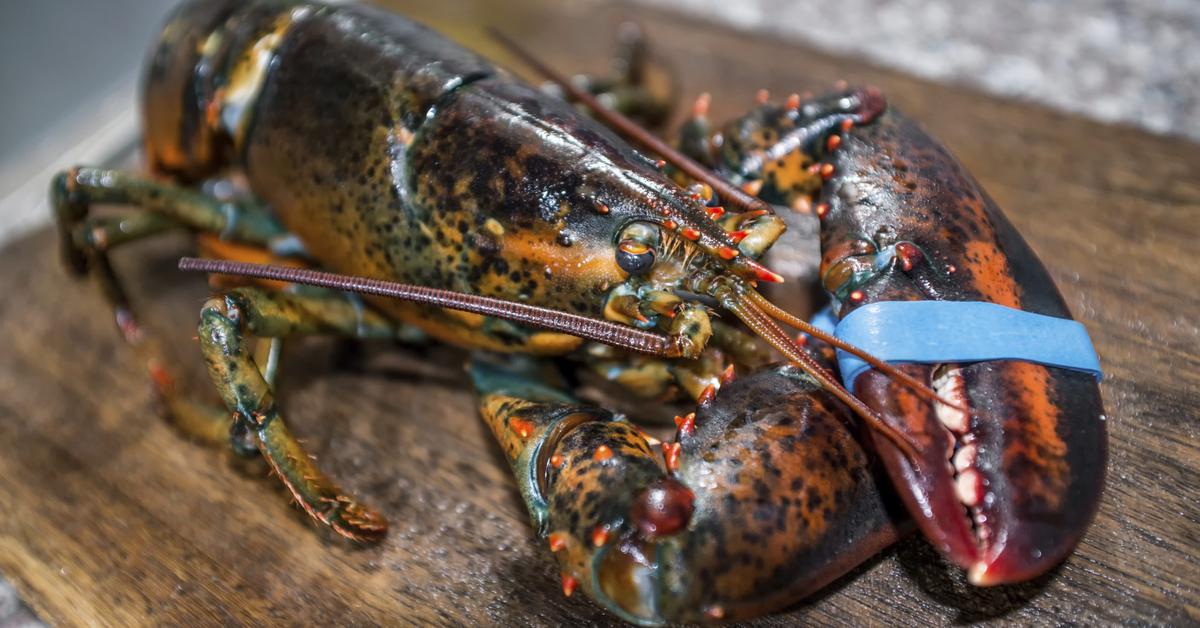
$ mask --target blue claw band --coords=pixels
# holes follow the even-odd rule
[[[1090,373],[1099,381],[1102,377],[1099,360],[1085,327],[1077,321],[1032,313],[986,302],[924,301],[894,301],[874,303],[857,308],[839,322],[828,307],[816,314],[811,324],[889,363],[952,363],[997,360],[1017,360]],[[838,349],[838,361],[844,385],[850,390],[859,374],[871,368],[865,361]]]

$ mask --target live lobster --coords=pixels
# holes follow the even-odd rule
[[[676,153],[611,110],[592,109],[665,159],[649,159],[597,121],[402,16],[365,6],[329,6],[307,1],[190,1],[175,10],[148,65],[144,91],[145,151],[153,177],[87,167],[56,176],[50,191],[69,268],[96,276],[115,311],[119,328],[143,357],[171,418],[187,433],[265,458],[303,510],[348,539],[370,542],[386,534],[386,519],[347,495],[322,473],[285,426],[273,389],[280,339],[311,333],[396,339],[414,327],[435,339],[480,351],[470,364],[483,415],[509,459],[535,525],[563,566],[563,592],[581,590],[627,620],[649,623],[746,617],[780,608],[833,580],[898,537],[886,486],[877,484],[875,453],[926,536],[980,585],[1016,581],[1044,573],[1072,550],[1094,512],[1103,478],[1104,436],[1098,388],[1086,375],[1020,362],[889,366],[796,319],[759,295],[756,285],[782,279],[759,262],[785,227],[763,200],[814,211],[822,217],[823,279],[842,315],[872,301],[915,299],[990,301],[1062,317],[1067,308],[1035,256],[961,166],[870,88],[758,108],[714,135],[699,105]],[[204,304],[199,335],[206,363],[227,409],[211,408],[180,394],[108,262],[109,249],[174,228],[195,231],[205,251],[219,257],[285,260],[287,266],[189,260],[186,267],[261,279]],[[657,447],[623,416],[577,398],[563,385],[562,369],[591,372],[634,397],[698,399],[698,410],[678,416],[676,440]],[[874,366],[847,391],[827,369],[830,345],[859,354]],[[200,184],[234,171],[250,193],[225,197]],[[140,211],[115,218],[89,212],[99,203],[140,206]],[[807,350],[778,326],[780,321],[813,335]],[[866,449],[848,426],[854,414],[871,430]],[[742,328],[712,316],[714,306],[735,315]],[[594,105],[592,94],[563,82],[566,91]],[[792,364],[769,368],[772,347]]]

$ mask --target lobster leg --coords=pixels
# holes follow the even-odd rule
[[[152,234],[168,228],[173,224],[220,235],[224,238],[251,244],[266,245],[286,238],[288,234],[269,214],[254,207],[253,202],[234,202],[222,200],[202,192],[125,171],[81,167],[59,173],[52,181],[50,193],[60,237],[62,251],[70,268],[80,273],[87,269],[89,259],[106,251],[109,245],[132,239],[117,235],[112,221],[88,222],[91,206],[97,204],[131,205],[140,207],[161,217],[141,216],[131,226],[136,229],[131,235],[138,237]]]
[[[302,508],[314,519],[347,538],[367,542],[377,541],[386,533],[387,523],[382,516],[356,502],[323,473],[285,425],[265,370],[256,362],[245,342],[248,337],[279,339],[296,335],[333,334],[364,338],[391,338],[397,335],[396,327],[382,316],[362,307],[361,303],[335,294],[294,294],[254,288],[239,288],[206,303],[201,312],[199,333],[203,354],[214,382],[227,407],[234,413],[232,432],[234,444],[245,443],[258,449]]]
[[[79,168],[59,173],[51,184],[50,194],[60,237],[60,248],[69,269],[78,274],[90,271],[113,310],[116,322],[124,338],[135,350],[147,368],[165,412],[176,427],[191,437],[210,444],[228,443],[228,414],[217,406],[194,401],[179,393],[154,340],[144,333],[122,283],[112,266],[107,253],[114,247],[156,235],[171,229],[186,227],[225,234],[233,239],[263,243],[286,236],[261,210],[255,210],[251,203],[228,203],[195,191],[126,172],[92,168]],[[90,215],[93,204],[137,205],[143,209],[124,215],[112,216]]]
[[[801,373],[790,367],[770,368],[733,382],[681,423],[678,442],[663,444],[663,459],[636,427],[608,410],[580,404],[556,388],[549,387],[538,363],[496,365],[476,359],[471,372],[481,395],[481,412],[511,464],[538,535],[546,540],[561,565],[564,594],[581,591],[623,618],[641,624],[721,620],[750,616],[784,607],[824,586],[895,540],[900,532],[890,514],[898,511],[881,494],[869,459],[845,426],[850,413]]]

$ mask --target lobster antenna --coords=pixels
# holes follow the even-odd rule
[[[645,148],[657,154],[692,178],[708,185],[727,203],[744,211],[771,210],[766,203],[746,193],[672,147],[633,121],[618,112],[603,106],[589,93],[581,89],[495,28],[488,28],[488,33],[515,56],[564,90],[571,98],[585,105],[595,116],[620,133],[640,144]]]
[[[286,266],[184,257],[179,262],[179,270],[249,277],[322,287],[340,291],[387,297],[490,316],[558,332],[640,353],[666,357],[678,357],[683,353],[677,339],[608,321],[502,299],[389,281]]]
[[[321,287],[342,291],[386,297],[491,316],[555,331],[641,353],[666,357],[681,357],[681,346],[674,338],[611,322],[546,308],[495,298],[427,287],[316,270],[276,265],[183,257],[178,266],[180,270],[248,277]],[[786,334],[773,323],[767,314],[750,302],[739,301],[733,311],[756,332],[816,379],[820,384],[866,419],[869,425],[889,438],[914,464],[918,463],[913,444],[848,392],[819,365],[798,349]]]

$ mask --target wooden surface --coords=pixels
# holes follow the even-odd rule
[[[293,342],[286,356],[283,393],[290,422],[332,474],[392,519],[392,533],[380,547],[357,548],[325,540],[292,508],[260,468],[182,440],[157,418],[142,371],[118,337],[93,285],[68,280],[58,265],[48,231],[10,245],[0,258],[0,545],[0,568],[42,618],[57,624],[379,623],[516,624],[608,623],[613,619],[584,598],[562,598],[555,565],[531,530],[507,469],[462,384],[459,353],[373,347],[352,360],[331,340]],[[602,70],[619,18],[636,16],[676,72],[683,95],[712,90],[718,119],[746,106],[759,86],[780,94],[827,85],[838,78],[875,84],[958,155],[998,201],[1051,269],[1074,312],[1089,328],[1102,358],[1111,452],[1107,491],[1099,514],[1076,554],[1056,572],[1030,585],[974,590],[919,539],[909,538],[789,613],[760,620],[763,625],[793,622],[957,623],[998,619],[1049,624],[1114,622],[1180,624],[1200,622],[1200,451],[1196,415],[1200,402],[1200,147],[928,83],[775,41],[757,39],[658,13],[577,2],[441,0],[409,11],[485,54],[504,59],[481,35],[482,24],[496,24],[566,69]],[[193,333],[196,313],[207,292],[201,277],[181,277],[171,269],[187,241],[169,238],[117,256],[157,333],[169,339],[180,366],[198,390],[205,385]]]

